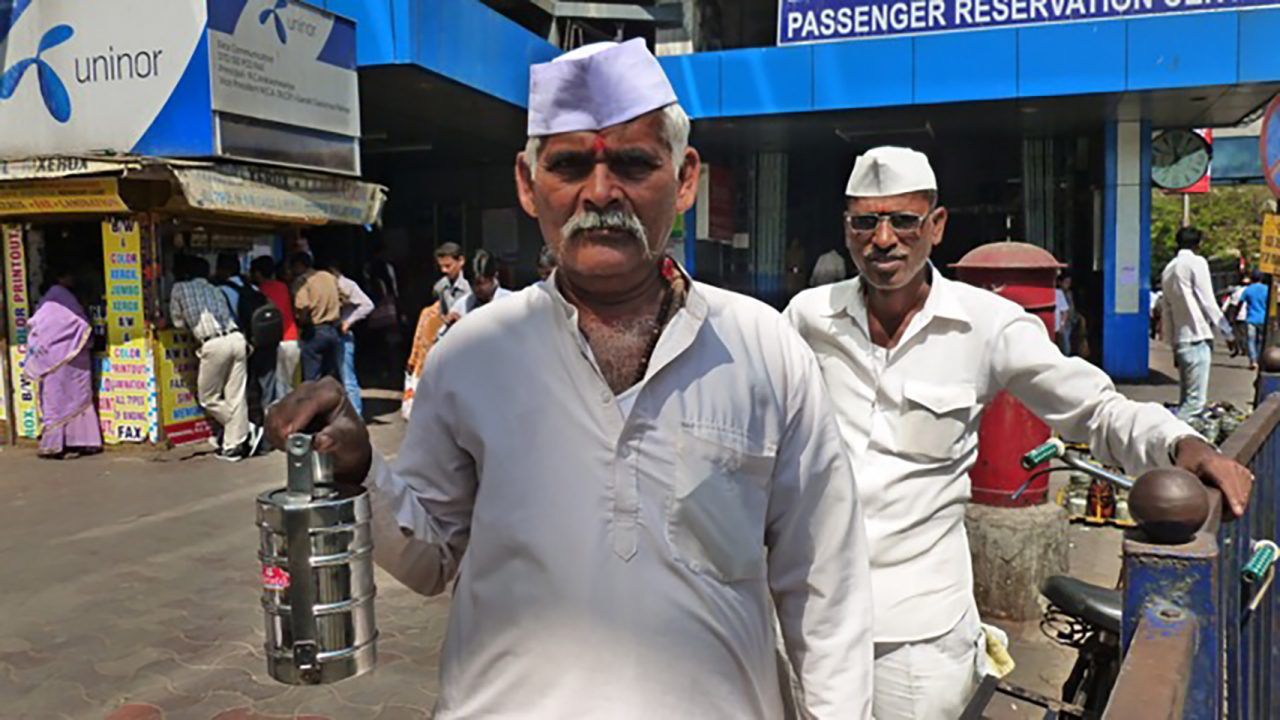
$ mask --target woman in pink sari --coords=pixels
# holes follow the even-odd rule
[[[46,294],[29,322],[28,346],[24,372],[38,387],[43,427],[39,451],[41,457],[60,458],[70,448],[83,454],[101,451],[102,439],[93,394],[91,364],[92,328],[86,313],[72,291],[74,278],[71,272],[58,272],[55,283]]]

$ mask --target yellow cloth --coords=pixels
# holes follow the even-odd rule
[[[1007,677],[1017,666],[1008,650],[1008,639],[1006,633],[1000,629],[983,623],[982,628],[985,641],[985,663],[980,658],[980,664],[984,673],[999,678]]]

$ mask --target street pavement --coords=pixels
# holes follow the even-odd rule
[[[188,449],[162,455],[117,453],[61,462],[40,461],[30,449],[0,449],[0,608],[0,719],[73,718],[123,720],[325,718],[361,720],[428,717],[437,694],[438,655],[448,609],[447,597],[429,599],[413,594],[378,570],[379,663],[375,672],[328,687],[287,687],[268,678],[265,667],[253,498],[284,483],[284,460],[279,452],[232,466]],[[1033,622],[1009,626],[1017,668],[1012,680],[1051,695],[1070,668],[1071,654],[1042,638]],[[1094,582],[1114,583],[1119,570],[1119,532],[1073,525],[1071,559],[1074,573]],[[1248,403],[1252,379],[1241,360],[1217,356],[1210,397]],[[1154,381],[1121,389],[1141,399],[1174,401],[1178,392],[1167,347],[1153,346]],[[392,414],[371,429],[377,447],[394,454],[404,427]]]
[[[160,456],[109,453],[96,457],[58,462],[38,460],[30,450],[0,450],[0,488],[4,493],[0,548],[0,718],[218,719],[316,717],[387,720],[428,717],[437,693],[438,654],[447,615],[448,599],[418,597],[378,570],[379,661],[376,672],[330,686],[289,688],[266,675],[254,500],[258,493],[284,485],[284,459],[279,452],[231,466],[207,456],[190,458],[191,450]],[[402,425],[390,423],[372,428],[377,445],[390,453],[398,447]]]

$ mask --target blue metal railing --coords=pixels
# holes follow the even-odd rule
[[[1131,532],[1124,542],[1124,663],[1104,717],[1263,720],[1280,717],[1280,661],[1272,656],[1280,651],[1273,633],[1280,608],[1280,595],[1270,586],[1271,572],[1253,583],[1242,582],[1242,570],[1253,554],[1255,541],[1276,539],[1280,491],[1276,486],[1280,457],[1280,392],[1280,375],[1263,375],[1258,394],[1266,398],[1221,449],[1250,468],[1256,478],[1249,509],[1241,519],[1221,522],[1221,496],[1212,490],[1210,519],[1191,542],[1175,546],[1146,543],[1139,532]],[[1155,693],[1155,689],[1168,690],[1172,682],[1177,692]],[[1186,648],[1189,658],[1169,648]]]

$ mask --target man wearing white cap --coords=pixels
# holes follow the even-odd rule
[[[363,483],[372,491],[376,560],[394,576],[423,594],[439,593],[458,576],[442,660],[438,718],[780,718],[784,711],[775,657],[777,625],[799,682],[798,701],[806,718],[869,718],[872,653],[866,543],[853,477],[813,355],[781,315],[751,299],[694,282],[663,254],[675,216],[691,207],[698,183],[700,157],[686,144],[690,125],[656,59],[637,41],[589,46],[532,68],[527,149],[517,157],[515,172],[521,204],[538,222],[559,266],[546,281],[479,309],[428,356],[409,426],[394,469],[371,452],[366,433],[334,382],[309,386],[279,404],[270,421],[273,438],[319,423],[318,447],[333,454],[342,481]]]
[[[858,158],[847,186],[846,243],[861,275],[855,279],[799,293],[785,314],[818,355],[857,478],[870,543],[875,622],[875,695],[873,713],[877,720],[957,718],[976,686],[985,641],[974,602],[964,512],[970,489],[967,472],[976,459],[978,419],[984,406],[1001,390],[1008,390],[1067,439],[1088,442],[1097,458],[1133,472],[1176,463],[1224,490],[1232,511],[1243,511],[1252,479],[1248,470],[1218,453],[1160,405],[1133,402],[1118,394],[1108,376],[1083,360],[1063,357],[1039,320],[995,293],[943,278],[928,261],[932,248],[942,241],[948,211],[937,204],[937,182],[926,156],[913,150],[881,146]]]

